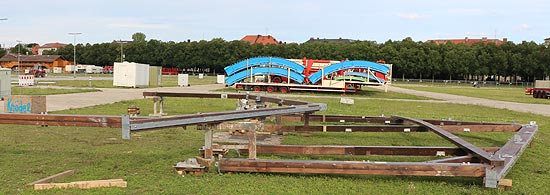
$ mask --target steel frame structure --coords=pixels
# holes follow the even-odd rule
[[[143,96],[168,97],[227,98],[252,100],[259,103],[270,102],[279,106],[259,109],[195,114],[157,118],[152,117],[106,116],[82,115],[0,114],[0,124],[19,124],[49,126],[79,126],[121,128],[124,139],[129,139],[132,131],[192,125],[199,125],[205,132],[205,158],[210,159],[213,155],[213,149],[225,148],[238,149],[249,154],[249,159],[235,158],[220,158],[219,163],[219,172],[260,172],[293,173],[403,175],[424,176],[445,176],[484,177],[485,187],[496,188],[500,180],[506,176],[523,152],[533,141],[538,128],[534,122],[528,125],[431,120],[422,120],[400,116],[384,117],[313,115],[314,112],[326,109],[326,105],[286,99],[247,94],[203,93],[182,93],[144,92]],[[455,147],[386,146],[342,146],[256,145],[256,132],[259,126],[250,126],[249,141],[248,146],[224,146],[214,147],[212,143],[213,129],[224,128],[221,122],[253,118],[262,118],[275,115],[280,116],[279,121],[301,120],[304,126],[285,126],[279,125],[260,127],[270,131],[292,131],[296,132],[313,131],[333,132],[337,131],[352,132],[433,132],[457,146]],[[424,156],[444,155],[448,158],[423,162],[385,162],[302,160],[261,160],[256,158],[257,154],[325,155],[391,155]],[[452,132],[517,132],[504,146],[498,148],[479,148],[452,134]],[[331,125],[313,126],[309,122],[336,122],[343,125]],[[375,123],[379,125],[358,125],[354,123]],[[354,122],[353,126],[345,125]]]

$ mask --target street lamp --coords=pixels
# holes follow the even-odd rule
[[[20,62],[21,64],[20,56],[21,50],[20,52],[21,48],[21,42],[23,41],[17,40],[15,41],[18,42],[18,63],[17,74],[19,79],[19,73],[21,70],[21,69]]]
[[[77,66],[76,61],[76,37],[77,35],[81,35],[83,33],[76,32],[72,32],[67,34],[72,35],[74,36],[73,45],[74,51],[73,58],[74,56],[74,61],[73,76],[76,80],[76,64]]]
[[[124,44],[128,42],[129,41],[125,41],[119,40],[120,41],[116,41],[121,44],[121,62],[124,62],[123,46],[123,44]]]

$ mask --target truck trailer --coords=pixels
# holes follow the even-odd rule
[[[527,95],[531,95],[535,98],[541,98],[548,99],[550,96],[550,80],[536,80],[535,83],[535,87],[533,88],[526,88],[525,90],[525,94]]]

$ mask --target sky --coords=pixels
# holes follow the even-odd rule
[[[163,41],[210,40],[218,37],[229,41],[240,39],[246,35],[270,34],[280,41],[302,43],[311,38],[343,38],[384,42],[388,40],[401,40],[409,36],[416,41],[425,41],[431,39],[447,39],[480,38],[484,37],[501,39],[505,38],[516,43],[523,41],[533,41],[540,43],[550,36],[550,3],[543,0],[370,0],[191,0],[13,0],[0,0],[0,13],[0,22],[0,44],[4,47],[11,47],[17,44],[18,39],[24,43],[37,43],[41,45],[52,42],[73,43],[75,37],[68,33],[75,32],[83,33],[75,38],[77,43],[101,43],[116,40],[131,40],[131,36],[136,32],[143,32],[149,38]]]

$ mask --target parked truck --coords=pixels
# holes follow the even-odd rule
[[[525,94],[527,95],[531,95],[535,98],[541,98],[548,99],[550,96],[550,80],[536,80],[535,83],[535,87],[533,88],[526,88],[525,90]]]

